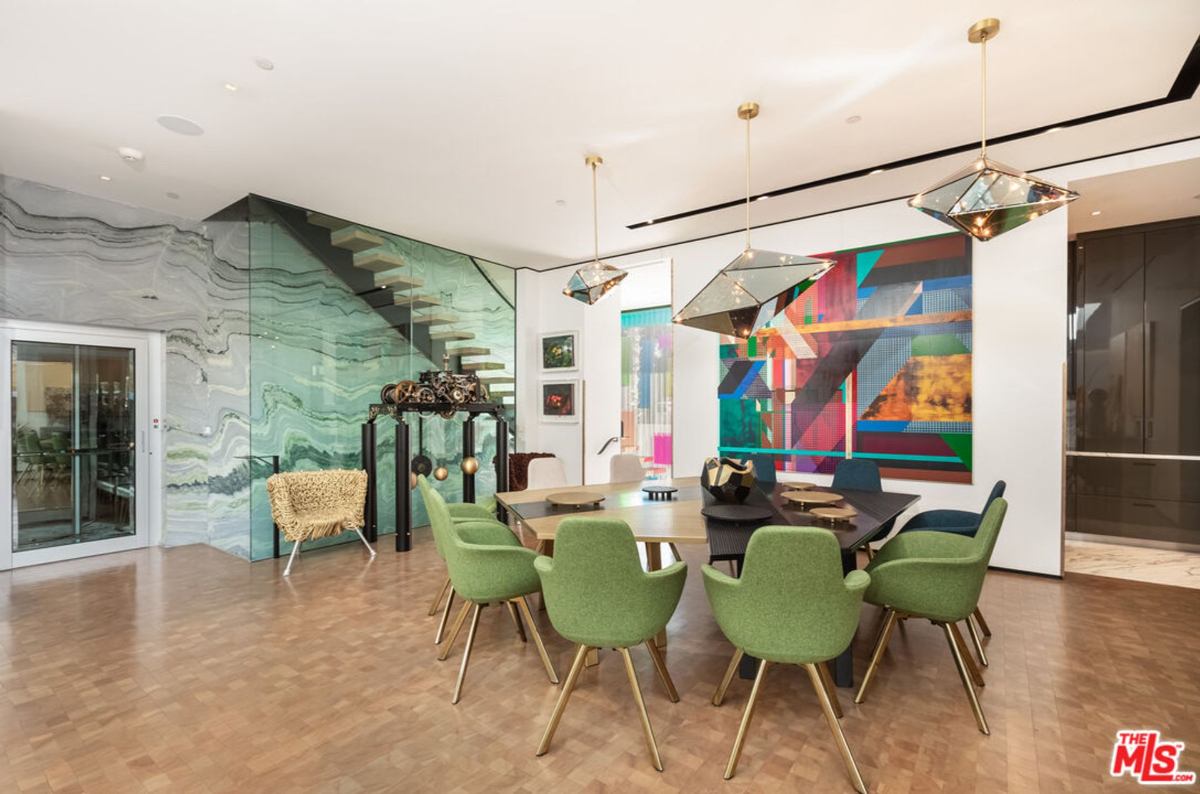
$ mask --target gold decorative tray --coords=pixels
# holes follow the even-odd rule
[[[588,505],[595,505],[605,500],[605,495],[600,493],[585,491],[565,491],[548,495],[545,500],[556,505],[578,507]]]
[[[842,522],[848,522],[857,515],[857,511],[852,508],[846,507],[817,507],[811,511],[813,515],[829,521],[833,523]]]
[[[791,502],[801,505],[829,505],[841,501],[844,497],[840,494],[818,491],[793,490],[782,493],[782,498]]]

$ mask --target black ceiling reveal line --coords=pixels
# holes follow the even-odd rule
[[[1056,128],[1065,129],[1175,103],[1190,100],[1200,86],[1200,37],[1198,37],[1188,54],[1181,69],[1167,94],[1161,98],[1142,102],[990,138],[989,144],[996,145],[1039,135]],[[979,141],[968,143],[901,159],[758,194],[751,198],[775,197],[867,176],[878,170],[892,170],[954,155],[973,151],[979,147]],[[626,225],[627,229],[632,230],[683,219],[720,210],[744,206],[745,199],[741,198]]]
[[[1200,140],[1200,135],[1196,135],[1132,148],[1084,157],[1030,169],[1034,173],[1096,160],[1144,151]],[[766,228],[824,216],[909,199],[910,194],[874,200],[852,205],[833,208],[755,225],[753,229]],[[725,236],[742,233],[743,229],[732,229],[712,233],[692,238],[660,243],[643,248],[606,254],[606,258],[614,259],[629,256],[660,251],[666,248],[684,245]],[[539,269],[522,266],[516,269],[542,273],[567,268],[575,268],[585,264],[586,260]]]

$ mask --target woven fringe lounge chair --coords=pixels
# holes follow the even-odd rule
[[[338,535],[346,531],[355,531],[373,558],[376,554],[361,531],[364,524],[364,510],[367,487],[367,473],[361,470],[330,470],[278,473],[267,479],[267,486],[273,519],[287,540],[294,544],[283,576],[289,576],[292,565],[298,556],[303,542]]]

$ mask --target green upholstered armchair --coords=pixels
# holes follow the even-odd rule
[[[655,636],[667,625],[678,604],[686,576],[686,562],[677,562],[662,570],[644,573],[632,531],[625,521],[583,517],[564,518],[556,530],[554,557],[539,557],[534,564],[540,579],[549,618],[559,634],[578,645],[567,680],[536,754],[546,754],[590,648],[611,647],[621,651],[651,758],[658,772],[663,767],[628,648],[644,643],[670,699],[675,703],[680,699],[655,642]]]
[[[463,598],[464,602],[438,658],[442,661],[447,657],[468,614],[473,609],[469,631],[452,703],[459,702],[482,608],[492,603],[506,603],[523,641],[525,637],[522,616],[534,641],[550,681],[557,684],[558,680],[524,596],[541,591],[539,580],[533,566],[537,552],[506,541],[501,545],[494,542],[500,538],[498,527],[512,536],[511,531],[497,522],[456,522],[451,519],[443,498],[423,479],[419,479],[438,549],[445,557],[454,593]]]
[[[447,514],[456,525],[471,524],[471,536],[475,540],[469,541],[485,545],[521,546],[520,541],[506,525],[496,520],[493,512],[488,511],[486,507],[470,503],[448,504],[442,500],[446,512],[437,514],[440,521]],[[435,615],[443,598],[446,597],[445,609],[435,636],[435,644],[441,644],[455,594],[448,572],[429,609],[428,615]],[[424,475],[418,475],[418,484],[425,500],[432,527],[434,520],[434,511],[428,509],[430,493],[435,490]],[[435,547],[440,558],[446,559],[439,533],[434,531]],[[510,603],[510,612],[518,626],[518,630],[524,637],[519,618],[515,614],[516,607]]]
[[[867,568],[872,580],[864,600],[885,607],[885,619],[855,701],[862,704],[897,621],[909,617],[924,618],[943,628],[980,731],[989,735],[989,729],[972,684],[982,687],[984,683],[956,624],[969,618],[976,609],[989,562],[1007,509],[1007,501],[997,497],[987,509],[973,538],[942,532],[903,532],[884,545]]]
[[[769,663],[798,664],[806,669],[856,790],[867,792],[839,723],[841,708],[825,662],[838,656],[851,642],[857,628],[863,595],[871,579],[864,571],[854,571],[843,577],[839,543],[831,532],[821,528],[769,526],[756,530],[750,539],[740,579],[732,578],[707,565],[702,569],[705,587],[719,626],[737,650],[712,700],[719,707],[744,652],[761,660],[724,778],[733,776]]]

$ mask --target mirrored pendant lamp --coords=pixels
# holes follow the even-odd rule
[[[594,248],[594,260],[576,270],[563,290],[563,294],[592,306],[601,299],[627,276],[627,272],[600,261],[598,255],[598,223],[596,177],[596,168],[604,161],[599,155],[590,155],[584,161],[592,169]]]
[[[999,19],[989,18],[976,23],[968,30],[968,41],[981,44],[982,86],[982,121],[981,152],[978,159],[925,191],[909,199],[909,205],[982,241],[989,240],[1079,198],[1079,194],[1031,176],[1021,171],[988,158],[986,148],[986,45],[1000,30]]]
[[[738,108],[738,117],[746,122],[746,249],[723,269],[674,316],[674,322],[745,339],[760,331],[834,265],[834,261],[752,248],[750,236],[750,148],[749,133],[750,121],[759,114],[759,106],[755,103],[745,103]]]

